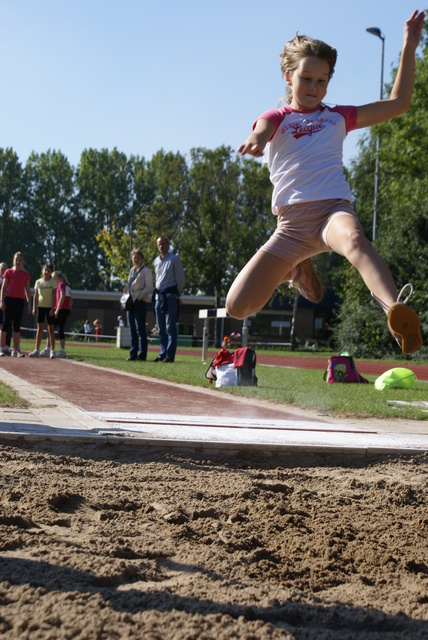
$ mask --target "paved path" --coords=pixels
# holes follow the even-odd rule
[[[428,450],[428,422],[421,421],[336,419],[314,412],[226,395],[213,387],[196,388],[123,372],[119,372],[69,360],[52,362],[48,359],[27,359],[3,358],[0,363],[1,380],[14,388],[32,404],[28,410],[0,409],[0,439],[56,439],[69,438],[147,446],[230,451],[234,452],[246,449],[268,452],[300,451],[353,453],[364,455],[371,453]],[[258,363],[290,366],[290,357],[258,355]],[[314,368],[325,369],[326,362],[317,358],[301,358],[291,366],[312,364]],[[389,363],[381,368],[380,373],[393,366]],[[370,372],[358,366],[362,374]]]

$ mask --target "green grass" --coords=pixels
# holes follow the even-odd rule
[[[273,403],[287,405],[314,410],[321,414],[363,418],[371,417],[428,420],[428,412],[417,406],[398,406],[388,405],[388,400],[399,400],[407,402],[428,401],[428,382],[416,381],[413,390],[400,389],[379,391],[374,388],[375,376],[368,376],[370,384],[327,384],[323,379],[323,370],[291,369],[257,364],[256,372],[259,380],[258,387],[238,387],[217,389],[204,377],[209,363],[202,364],[201,349],[188,349],[186,356],[178,355],[173,366],[152,362],[157,352],[149,351],[148,362],[125,362],[129,351],[114,346],[102,347],[68,343],[67,348],[67,358],[99,366],[146,375],[156,378],[208,388],[214,393],[223,393],[269,401]],[[325,353],[320,356],[326,364],[331,353]],[[385,361],[385,370],[398,364]],[[30,341],[27,346],[23,340],[25,349],[34,347]],[[278,351],[262,351],[266,353],[278,354]],[[417,364],[427,364],[421,361]],[[406,366],[405,362],[399,366]]]
[[[16,392],[1,382],[0,383],[0,407],[5,407],[28,408],[28,402],[20,397],[18,395]]]

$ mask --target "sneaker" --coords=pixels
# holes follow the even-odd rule
[[[60,349],[59,354],[58,352],[57,358],[65,359],[66,358],[66,354],[65,349]]]
[[[29,353],[29,357],[39,357],[40,355],[40,353],[38,349],[34,349],[33,351]]]
[[[12,354],[13,357],[18,357],[20,358],[25,357],[25,353],[24,355],[20,350],[21,349],[13,349]]]
[[[0,348],[0,357],[6,356],[6,354],[4,350],[5,349]]]
[[[56,354],[54,350],[51,350],[50,355],[50,359],[54,359],[56,358]]]
[[[320,281],[314,270],[311,258],[308,258],[297,264],[291,273],[290,287],[294,287],[299,290],[300,294],[304,296],[309,301],[316,304],[322,301],[323,297],[323,289]]]
[[[419,318],[415,311],[406,305],[413,293],[413,286],[408,283],[401,290],[397,298],[397,302],[391,305],[388,312],[388,326],[393,336],[402,349],[403,353],[407,355],[416,351],[422,347],[423,343]],[[410,292],[402,303],[399,301],[406,287],[410,287]]]
[[[49,357],[50,355],[50,349],[46,348],[44,348],[40,353],[40,357]]]
[[[9,346],[7,345],[5,345],[4,349],[3,347],[4,355],[9,356],[11,356],[12,352]]]

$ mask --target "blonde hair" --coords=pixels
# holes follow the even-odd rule
[[[303,57],[316,57],[326,61],[329,66],[329,80],[333,75],[335,66],[337,59],[337,50],[320,40],[314,39],[304,35],[297,34],[293,39],[285,43],[284,48],[280,55],[280,63],[282,75],[285,80],[286,73],[293,74]],[[292,98],[292,88],[287,85],[287,93],[283,100],[290,102]]]
[[[66,285],[70,286],[70,284],[65,276],[66,275],[59,271],[55,271],[52,273],[52,277],[54,278],[59,277],[63,283],[64,282]]]

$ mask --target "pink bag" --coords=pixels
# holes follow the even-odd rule
[[[368,383],[368,380],[359,374],[356,368],[352,357],[346,352],[342,352],[339,356],[335,356],[329,359],[328,366],[324,374],[324,379],[329,383],[335,383],[339,382],[344,383]]]

